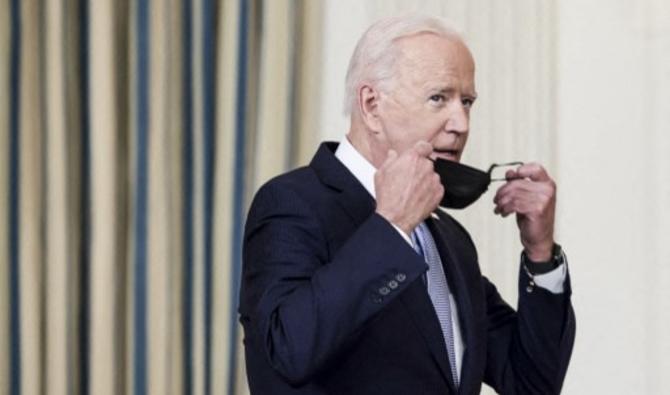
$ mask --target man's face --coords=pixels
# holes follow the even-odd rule
[[[417,141],[424,140],[432,144],[434,151],[432,157],[441,157],[448,160],[459,161],[468,137],[470,108],[476,97],[474,78],[474,62],[469,51],[461,42],[430,34],[421,34],[401,39],[397,44],[400,55],[395,63],[394,76],[387,90],[380,95],[378,114],[382,132],[378,135],[378,154],[393,149],[400,153],[414,146]]]

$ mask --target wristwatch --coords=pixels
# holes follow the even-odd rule
[[[528,278],[525,289],[527,293],[533,293],[535,286],[535,276],[547,273],[555,269],[564,263],[564,255],[559,244],[554,243],[552,250],[552,255],[549,261],[543,262],[535,262],[530,260],[525,253],[525,250],[522,254],[522,267]]]
[[[538,275],[547,273],[555,269],[563,263],[564,263],[564,257],[561,246],[555,242],[552,249],[552,255],[550,260],[543,262],[536,262],[529,259],[524,251],[522,254],[522,263],[527,271],[534,275]]]

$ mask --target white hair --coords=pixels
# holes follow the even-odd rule
[[[441,19],[436,17],[417,15],[406,15],[381,19],[367,29],[358,42],[351,58],[346,75],[344,109],[345,115],[350,115],[358,104],[357,92],[361,83],[366,82],[377,82],[381,89],[387,89],[386,83],[391,79],[396,55],[394,44],[399,39],[422,33],[431,33],[441,36],[462,41],[460,34]]]

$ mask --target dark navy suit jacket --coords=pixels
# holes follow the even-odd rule
[[[465,348],[459,389],[455,389],[439,323],[422,278],[428,266],[390,223],[376,213],[374,199],[334,155],[337,143],[323,143],[310,164],[269,181],[256,194],[247,219],[243,253],[243,272],[239,310],[245,334],[244,340],[247,372],[251,394],[478,394],[483,381],[502,394],[559,394],[567,368],[575,335],[574,316],[570,302],[570,282],[566,281],[564,294],[553,294],[537,286],[531,294],[526,292],[527,276],[520,276],[518,312],[502,300],[494,285],[481,275],[475,248],[467,232],[451,217],[438,209],[439,218],[427,221],[438,247],[449,283],[458,306],[459,320]],[[399,285],[389,292],[381,291],[392,279]]]

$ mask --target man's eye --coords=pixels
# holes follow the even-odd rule
[[[475,104],[475,99],[469,97],[465,97],[461,102],[461,104],[462,102],[464,107],[468,108],[472,107],[473,104]]]
[[[469,108],[474,104],[474,99],[470,98],[465,98],[461,100],[464,107]]]
[[[430,100],[434,102],[440,103],[445,101],[446,99],[444,95],[440,94],[435,94],[430,97]]]

